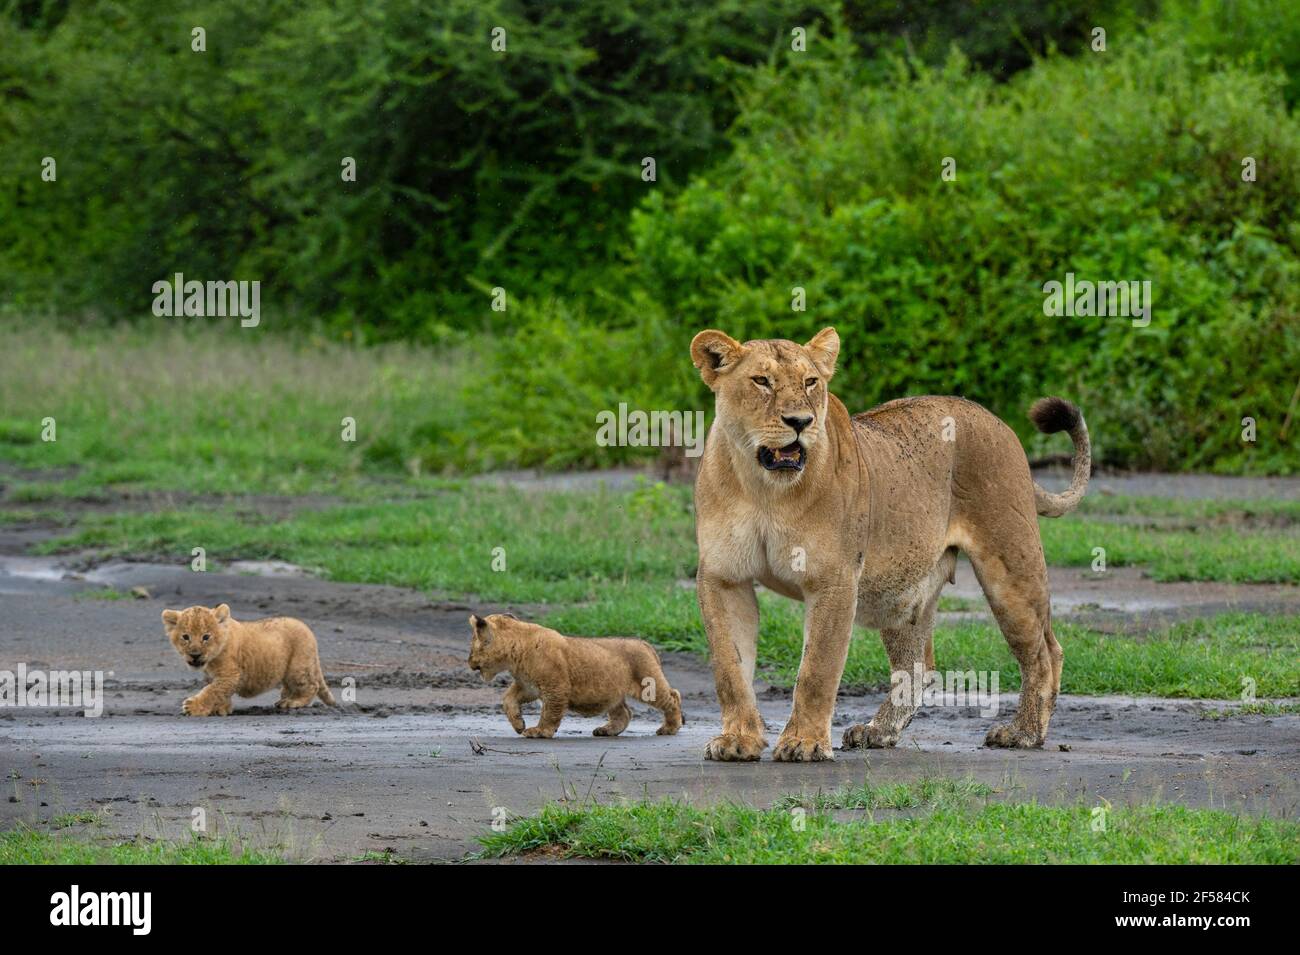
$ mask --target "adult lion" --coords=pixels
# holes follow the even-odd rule
[[[690,344],[693,362],[716,397],[716,414],[694,489],[699,553],[698,592],[722,714],[722,731],[705,748],[708,759],[757,760],[768,742],[752,689],[759,619],[754,582],[806,604],[803,651],[790,718],[772,753],[776,761],[832,760],[831,721],[854,622],[879,629],[894,672],[914,673],[917,662],[933,670],[932,628],[940,589],[953,577],[958,549],[967,555],[1022,672],[1022,692],[1016,718],[989,730],[985,745],[1029,748],[1043,745],[1059,688],[1063,653],[1052,632],[1045,562],[1035,515],[1059,516],[1074,507],[1084,494],[1091,468],[1087,428],[1076,406],[1057,397],[1038,400],[1029,415],[1043,433],[1069,432],[1075,448],[1073,482],[1065,492],[1051,495],[1033,482],[1024,451],[1010,428],[982,407],[960,398],[930,396],[895,400],[853,417],[829,390],[841,342],[834,328],[825,328],[804,346],[785,340],[738,342],[718,330],[701,331]],[[845,748],[893,746],[917,710],[922,686],[901,702],[887,698],[869,724],[851,726],[844,735]]]

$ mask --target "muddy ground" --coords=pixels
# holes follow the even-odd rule
[[[501,813],[529,813],[551,798],[682,796],[697,800],[741,799],[763,806],[790,792],[826,790],[850,783],[915,779],[923,774],[970,775],[997,787],[1000,798],[1126,803],[1158,799],[1295,818],[1300,807],[1300,715],[1206,720],[1201,714],[1233,703],[1114,697],[1061,697],[1046,750],[1012,753],[981,748],[990,719],[957,706],[924,709],[895,750],[839,752],[833,764],[716,764],[701,760],[704,744],[718,729],[718,712],[707,664],[692,656],[665,655],[665,673],[683,693],[688,724],[677,737],[657,737],[655,713],[641,708],[622,738],[591,738],[599,720],[568,716],[555,740],[524,740],[514,735],[497,709],[501,686],[485,686],[465,665],[469,603],[438,601],[406,589],[330,583],[255,565],[256,576],[121,562],[77,571],[23,553],[43,530],[10,526],[0,538],[0,671],[28,668],[102,670],[108,674],[104,715],[89,719],[69,710],[0,708],[0,830],[21,823],[47,828],[61,814],[95,812],[98,821],[70,828],[97,838],[186,835],[195,808],[206,810],[209,831],[227,831],[303,860],[346,862],[376,852],[419,861],[461,859]],[[324,668],[337,696],[345,679],[355,680],[355,700],[285,716],[270,708],[277,695],[237,701],[234,716],[223,719],[182,719],[179,705],[202,681],[182,664],[160,631],[162,608],[229,601],[237,618],[286,613],[307,620],[318,636]],[[1134,570],[1112,571],[1104,586],[1076,568],[1052,570],[1055,611],[1121,632],[1167,618],[1243,609],[1300,611],[1300,587],[1152,584]],[[834,732],[870,717],[883,693],[841,697]],[[790,709],[788,693],[763,686],[762,707],[773,741]],[[973,577],[964,565],[950,594],[977,596]],[[138,587],[148,596],[109,600],[102,595]],[[1015,695],[1003,697],[1001,720],[1014,710]]]

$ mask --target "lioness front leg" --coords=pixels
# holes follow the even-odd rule
[[[707,759],[728,761],[757,760],[766,746],[765,728],[757,707],[752,685],[755,668],[759,617],[756,597],[752,581],[739,582],[727,581],[706,573],[702,567],[697,579],[697,596],[708,638],[717,694],[722,712],[722,732],[707,744],[705,754]]]
[[[846,575],[819,585],[815,590],[805,589],[805,635],[803,656],[797,678],[791,716],[777,743],[772,757],[779,761],[817,761],[834,759],[831,732],[835,701],[851,638],[857,595],[856,578]]]

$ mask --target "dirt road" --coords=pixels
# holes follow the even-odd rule
[[[185,836],[196,809],[204,809],[209,832],[230,832],[304,860],[348,860],[383,852],[410,860],[455,860],[476,848],[476,839],[505,813],[528,813],[555,797],[684,796],[698,800],[743,799],[762,806],[789,792],[828,790],[851,782],[914,779],[922,774],[972,775],[998,788],[998,798],[1124,803],[1158,799],[1295,817],[1300,799],[1300,716],[1205,720],[1199,713],[1225,704],[1132,698],[1061,697],[1048,750],[1010,753],[980,747],[989,721],[974,711],[942,706],[922,711],[896,750],[840,753],[833,765],[717,764],[701,760],[704,743],[717,731],[718,714],[707,665],[692,657],[667,655],[664,669],[684,694],[688,724],[677,737],[656,738],[654,712],[640,709],[624,736],[610,741],[589,736],[598,720],[569,716],[556,740],[525,740],[513,735],[497,707],[501,687],[486,687],[465,667],[468,605],[433,602],[419,593],[392,588],[337,584],[301,577],[207,573],[141,564],[107,565],[78,580],[44,560],[0,557],[0,668],[99,669],[108,674],[104,715],[90,719],[68,710],[0,708],[0,830],[21,822],[44,827],[63,814],[95,812],[97,820],[74,829],[100,837]],[[179,704],[202,680],[183,666],[162,635],[159,616],[163,607],[229,601],[237,617],[290,614],[308,621],[318,636],[324,668],[337,696],[346,677],[355,680],[355,699],[336,710],[320,706],[290,716],[272,711],[275,694],[236,703],[235,715],[225,719],[182,719]],[[1144,613],[1211,612],[1232,606],[1297,607],[1296,588],[1159,587],[1139,579],[1092,594],[1077,571],[1054,572],[1054,599],[1120,620]],[[841,698],[835,730],[870,717],[881,694]],[[768,688],[762,692],[763,712],[774,739],[789,711],[788,694]],[[144,586],[148,598],[100,600],[105,584],[120,592]],[[1015,704],[1005,696],[1002,719]]]

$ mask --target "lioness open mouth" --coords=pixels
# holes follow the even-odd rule
[[[762,467],[768,470],[794,470],[801,471],[804,467],[806,459],[806,451],[797,440],[783,447],[775,449],[764,447],[760,447],[757,454],[758,460]]]

